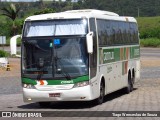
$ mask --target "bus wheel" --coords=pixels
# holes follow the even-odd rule
[[[39,102],[40,107],[45,108],[49,107],[51,103],[49,102]]]
[[[128,85],[125,89],[125,93],[129,94],[129,93],[133,91],[133,84],[132,79],[130,73],[128,76]]]
[[[101,82],[100,89],[100,95],[97,99],[97,104],[102,104],[104,100],[105,90],[104,84],[105,83]]]

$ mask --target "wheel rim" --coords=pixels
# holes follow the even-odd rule
[[[101,84],[100,89],[100,93],[99,102],[102,103],[103,103],[104,95],[104,89],[103,84]]]
[[[133,84],[131,80],[131,77],[129,77],[129,82],[128,80],[129,84],[129,91],[131,92],[133,89]]]
[[[130,91],[134,90],[133,89],[133,83],[130,79]]]

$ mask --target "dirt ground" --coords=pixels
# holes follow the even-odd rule
[[[4,77],[13,76],[17,76],[18,75],[19,77],[20,73],[20,58],[9,58],[9,61],[10,71],[6,71],[6,68],[0,68],[0,77]]]
[[[156,59],[152,58],[153,59],[141,59],[141,67],[156,67],[160,66],[160,59]]]

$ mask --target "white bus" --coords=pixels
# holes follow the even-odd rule
[[[134,83],[140,78],[140,57],[139,34],[136,20],[132,17],[128,17],[120,16],[116,13],[98,10],[87,9],[85,10],[74,10],[50,14],[45,14],[28,17],[25,21],[22,38],[22,56],[21,61],[22,64],[21,71],[24,101],[27,102],[39,102],[40,106],[44,106],[48,105],[53,101],[86,101],[95,100],[98,104],[102,104],[105,95],[123,88],[128,93],[132,91]]]

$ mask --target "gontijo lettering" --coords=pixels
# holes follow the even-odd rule
[[[138,56],[140,53],[139,47],[138,49],[134,49],[134,56]]]
[[[61,81],[61,84],[73,84],[73,80],[69,81]]]
[[[114,52],[104,52],[104,61],[111,60],[115,59],[114,58]]]

